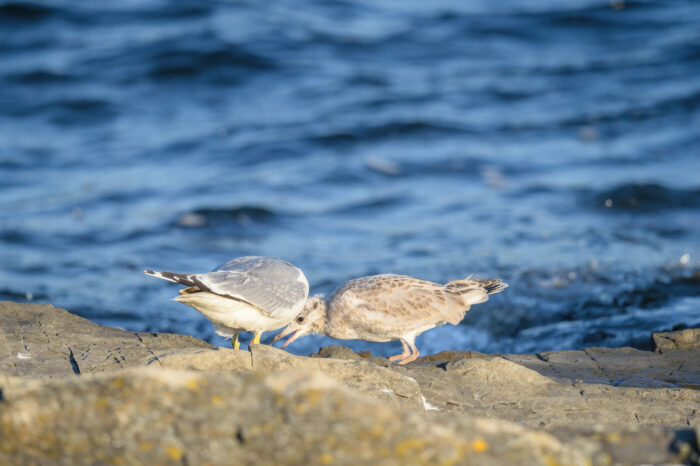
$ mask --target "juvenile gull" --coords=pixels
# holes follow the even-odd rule
[[[301,270],[291,264],[279,259],[270,257],[247,256],[234,259],[208,273],[198,274],[182,274],[163,271],[144,270],[145,274],[171,281],[189,287],[181,290],[174,300],[191,306],[208,318],[213,324],[217,334],[227,338],[232,338],[232,347],[239,350],[238,331],[249,331],[254,332],[253,344],[258,344],[263,332],[279,328],[289,323],[303,308],[308,296],[309,286],[307,279]]]
[[[449,282],[444,285],[404,275],[385,274],[365,277],[352,280],[335,290],[326,301],[319,295],[309,299],[301,313],[274,338],[273,342],[290,335],[283,348],[293,341],[309,333],[323,334],[338,339],[358,339],[381,342],[401,340],[404,353],[388,358],[402,365],[415,360],[420,354],[414,343],[416,336],[428,330],[446,323],[458,325],[471,305],[488,301],[488,295],[499,292],[508,286],[499,279],[475,280],[468,278]]]

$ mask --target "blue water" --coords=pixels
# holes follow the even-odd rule
[[[470,311],[460,327],[445,326],[423,334],[417,341],[424,354],[451,349],[504,352],[629,345],[648,348],[650,332],[700,325],[700,3],[694,0],[644,1],[402,1],[176,1],[76,2],[60,1],[0,1],[0,299],[52,303],[98,322],[131,330],[187,333],[226,346],[198,312],[170,300],[178,287],[140,274],[144,267],[183,272],[207,271],[231,258],[251,254],[283,257],[305,270],[314,293],[327,292],[350,278],[376,273],[405,273],[441,282],[470,275],[504,278],[511,287]],[[398,352],[400,345],[353,342],[352,347],[386,355]],[[306,354],[331,340],[307,336],[289,348]]]

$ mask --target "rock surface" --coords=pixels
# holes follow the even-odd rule
[[[15,465],[50,459],[60,464],[230,464],[234,457],[236,464],[361,464],[498,464],[505,461],[521,464],[586,464],[586,455],[568,448],[547,433],[531,432],[512,423],[483,420],[468,420],[454,426],[435,422],[411,412],[404,412],[357,394],[317,371],[301,370],[237,374],[214,374],[146,368],[90,376],[66,378],[38,383],[10,382],[0,415],[3,433],[0,439],[0,457]]]
[[[314,357],[300,357],[260,344],[250,352],[216,347],[188,336],[131,332],[100,326],[52,306],[0,302],[0,464],[47,463],[79,464],[110,463],[136,464],[151,463],[229,464],[232,458],[241,463],[319,464],[372,462],[379,464],[626,464],[698,461],[700,350],[691,337],[661,337],[660,341],[681,342],[655,353],[626,348],[594,348],[537,354],[497,355],[452,351],[421,358],[405,367],[340,346],[325,347]]]
[[[128,332],[123,330],[98,325],[51,305],[27,305],[0,301],[0,372],[17,376],[50,377],[108,371],[134,366],[158,364],[158,357],[173,354],[187,355],[198,351],[215,349],[212,345],[192,337],[182,335]]]
[[[686,349],[693,349],[700,348],[700,329],[694,329],[692,328],[679,331],[671,332],[666,332],[653,334],[653,341],[656,352],[662,352],[671,350]]]

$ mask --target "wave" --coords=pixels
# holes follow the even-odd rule
[[[155,80],[206,78],[211,82],[222,81],[235,82],[251,73],[267,71],[277,68],[275,61],[270,58],[254,52],[244,45],[228,42],[208,30],[195,34],[159,40],[126,49],[118,57],[108,57],[101,60],[129,68],[129,80],[138,79],[140,75]]]
[[[229,76],[235,75],[245,70],[265,70],[275,68],[271,61],[235,45],[229,45],[223,48],[206,50],[179,48],[156,51],[151,58],[152,68],[147,72],[150,77],[156,79],[163,79],[181,77],[190,77],[214,73],[223,74]]]
[[[93,81],[101,79],[116,85],[131,85],[148,81],[155,81],[159,83],[163,81],[201,80],[210,84],[226,83],[235,84],[252,75],[277,69],[279,64],[272,58],[254,51],[254,45],[234,42],[221,37],[213,31],[199,27],[193,27],[194,31],[176,35],[160,35],[155,38],[139,36],[130,40],[123,38],[117,46],[103,49],[97,54],[89,54],[76,58],[76,70],[91,70],[91,74],[84,77]]]
[[[608,3],[596,2],[568,10],[560,9],[543,11],[537,15],[542,16],[548,26],[553,26],[599,28],[617,28],[622,26],[629,27],[653,27],[666,21],[664,15],[654,15],[648,13],[658,7],[651,2],[646,1],[620,0],[613,0]],[[610,10],[618,10],[623,9],[628,12],[634,11],[636,13],[646,10],[644,14],[615,14]]]
[[[13,84],[27,84],[31,85],[42,84],[58,84],[70,82],[76,80],[76,76],[43,69],[28,70],[30,71],[11,73],[5,76],[4,79]]]
[[[16,230],[4,230],[0,232],[0,242],[6,244],[15,245],[19,245],[27,243],[29,239],[29,235],[22,231]]]
[[[19,2],[11,1],[0,4],[0,23],[6,22],[8,26],[18,26],[41,22],[56,17],[63,17],[81,23],[98,24],[102,22],[119,20],[136,21],[142,21],[147,17],[149,21],[158,20],[190,19],[207,15],[213,12],[212,7],[192,2],[179,2],[165,6],[156,4],[148,5],[131,5],[125,8],[121,6],[113,7],[105,5],[100,6],[103,17],[94,7],[76,3],[64,3],[63,5],[49,6],[49,2],[25,1]]]
[[[62,126],[99,124],[114,118],[119,115],[119,107],[113,102],[97,97],[77,97],[73,98],[63,98],[32,104],[21,102],[15,103],[14,108],[8,106],[7,110],[10,115],[23,117],[28,116],[43,116],[56,125]],[[32,95],[32,99],[36,100],[36,95]]]
[[[516,340],[518,351],[541,351],[545,348],[552,349],[577,348],[594,345],[606,345],[613,340],[607,332],[612,332],[617,343],[645,347],[652,331],[662,331],[700,324],[700,317],[695,309],[676,315],[672,314],[679,302],[696,302],[700,294],[700,268],[677,264],[645,271],[614,270],[600,266],[555,271],[531,269],[510,277],[511,293],[501,296],[488,313],[473,313],[468,324],[487,330],[496,337]],[[635,327],[607,327],[596,328],[596,322],[606,323],[634,321]],[[571,336],[571,344],[556,340],[565,335]],[[639,333],[645,338],[632,337]]]
[[[25,2],[9,2],[0,4],[0,22],[6,22],[10,24],[17,24],[17,22],[36,22],[41,21],[55,14],[61,10],[37,3]]]
[[[597,317],[555,322],[531,327],[521,332],[514,343],[514,350],[518,352],[538,352],[559,349],[579,349],[593,346],[613,347],[628,346],[647,351],[652,349],[651,334],[658,332],[673,331],[688,328],[696,328],[700,323],[697,312],[698,298],[686,297],[670,301],[666,305],[649,309],[632,308],[615,312],[610,310],[606,313]]]
[[[692,208],[700,207],[700,189],[690,189],[686,190],[669,188],[660,184],[650,183],[628,183],[596,193],[591,196],[591,202],[594,207],[602,210],[619,211],[636,211],[649,212],[673,209]]]
[[[700,271],[688,272],[684,275],[675,270],[661,271],[657,277],[646,283],[639,283],[634,286],[620,290],[612,295],[601,298],[595,295],[576,304],[567,314],[571,317],[582,318],[598,317],[608,315],[611,309],[623,309],[632,308],[647,309],[660,307],[681,297],[695,297],[700,296]]]
[[[183,214],[176,220],[175,224],[180,227],[196,228],[232,222],[240,226],[246,226],[252,222],[259,223],[263,223],[271,221],[280,216],[274,211],[265,207],[253,206],[241,206],[230,208],[202,208]]]
[[[0,300],[10,300],[18,302],[30,302],[34,300],[47,300],[51,297],[49,295],[42,293],[38,293],[36,294],[28,291],[22,292],[9,288],[0,288]]]
[[[455,176],[473,178],[482,178],[488,183],[502,183],[504,174],[511,172],[518,174],[524,173],[527,168],[522,164],[512,164],[508,167],[503,164],[496,164],[481,157],[455,157],[427,158],[423,160],[397,161],[374,158],[366,159],[365,168],[372,172],[383,175],[393,177]]]
[[[357,202],[337,208],[332,209],[327,213],[336,214],[358,214],[362,213],[365,214],[377,210],[381,211],[402,205],[404,203],[405,199],[398,197],[385,197],[381,198],[371,199]]]
[[[414,120],[401,121],[397,120],[371,125],[359,125],[347,128],[336,128],[307,138],[313,142],[331,146],[344,145],[375,140],[409,136],[434,137],[452,135],[460,135],[471,133],[468,129],[457,125],[442,123],[436,121]]]
[[[142,10],[134,11],[133,14],[141,16],[148,14],[150,18],[155,18],[164,20],[181,19],[190,19],[209,15],[214,11],[214,7],[203,3],[192,1],[179,1],[179,2],[167,4],[167,8],[156,6]]]

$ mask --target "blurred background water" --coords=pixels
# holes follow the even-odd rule
[[[305,270],[314,293],[329,291],[350,278],[377,273],[402,273],[442,282],[470,275],[504,278],[511,287],[470,311],[460,326],[443,326],[418,337],[423,354],[451,349],[504,352],[629,345],[648,349],[650,332],[700,326],[700,4],[694,0],[645,1],[547,0],[459,1],[342,1],[230,2],[131,0],[121,2],[7,1],[0,1],[0,299],[54,303],[95,321],[131,330],[188,333],[223,346],[206,319],[190,308],[169,300],[179,287],[140,274],[143,268],[200,273],[241,254],[280,256]],[[309,353],[332,340],[308,336],[289,347],[297,353]],[[401,345],[352,342],[352,347],[386,355],[398,352]]]

